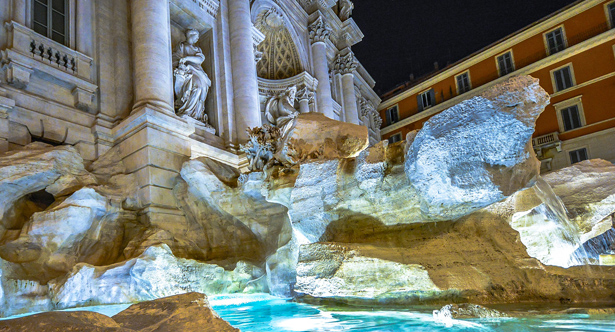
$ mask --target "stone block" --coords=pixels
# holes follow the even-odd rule
[[[177,207],[177,203],[175,198],[171,189],[164,188],[153,185],[146,185],[138,190],[138,196],[140,201],[145,205],[161,206],[173,209]]]
[[[153,166],[145,166],[134,173],[136,176],[137,180],[140,185],[154,185],[166,188],[171,189],[175,186],[179,173],[164,169]]]

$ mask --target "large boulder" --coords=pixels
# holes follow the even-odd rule
[[[6,236],[5,232],[14,230],[18,231],[34,212],[43,210],[53,202],[55,198],[68,195],[83,186],[96,183],[96,179],[86,171],[83,165],[83,159],[72,146],[52,147],[42,143],[32,143],[20,150],[6,153],[0,155],[0,204],[0,236]],[[34,197],[28,196],[36,193],[41,193]],[[29,201],[34,204],[28,204],[22,200]]]
[[[305,113],[299,115],[296,119],[294,125],[288,134],[284,138],[284,153],[288,153],[287,157],[294,162],[304,162],[315,159],[323,160],[327,160],[349,158],[356,156],[369,145],[369,140],[367,127],[339,121],[333,120],[320,113]]]
[[[76,265],[69,275],[50,281],[50,295],[57,309],[89,305],[129,303],[152,300],[163,297],[191,292],[198,292],[210,294],[221,294],[243,292],[262,292],[266,290],[265,278],[262,270],[245,262],[239,262],[233,271],[227,271],[218,265],[201,263],[193,260],[178,258],[174,256],[169,247],[164,244],[148,248],[140,257],[123,262],[108,266],[97,267],[83,263]]]
[[[186,332],[209,331],[223,332],[232,331],[239,331],[239,329],[234,328],[228,323],[219,317],[210,306],[207,298],[204,294],[196,293],[187,293],[189,294],[178,295],[132,305],[132,306],[112,317],[121,327],[136,331],[144,332],[165,331],[182,331]]]
[[[534,131],[535,121],[549,103],[549,96],[540,86],[537,79],[526,76],[518,76],[491,88],[481,95],[462,102],[436,115],[426,122],[410,146],[406,156],[406,174],[419,195],[423,214],[434,220],[449,220],[456,219],[507,197],[519,190],[529,187],[539,173],[540,162],[536,158],[531,145],[531,138]]]

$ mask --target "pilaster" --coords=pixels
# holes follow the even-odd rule
[[[333,101],[331,91],[331,87],[329,79],[329,69],[327,56],[326,43],[331,33],[331,29],[325,22],[322,16],[320,14],[309,26],[309,33],[311,42],[314,72],[315,76],[319,83],[317,87],[316,94],[317,98],[318,112],[321,113],[330,118],[335,118],[333,107]]]

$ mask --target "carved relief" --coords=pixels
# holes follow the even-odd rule
[[[331,34],[331,29],[327,25],[322,17],[323,16],[319,16],[313,23],[309,25],[309,33],[310,39],[312,43],[320,42],[324,42],[328,39]]]
[[[205,58],[200,47],[195,45],[199,38],[199,32],[192,29],[185,31],[186,41],[180,43],[176,48],[173,54],[174,78],[174,90],[176,99],[175,103],[176,113],[179,116],[188,117],[197,121],[201,122],[209,128],[213,129],[208,123],[208,117],[205,111],[205,102],[211,83],[211,81],[201,66]]]
[[[269,122],[281,130],[281,135],[284,136],[288,133],[294,124],[294,122],[299,113],[294,107],[294,104],[297,92],[297,87],[292,87],[282,93],[272,97],[267,102],[265,112],[266,117]]]
[[[334,68],[336,72],[343,75],[347,74],[351,74],[355,71],[358,66],[358,63],[353,53],[349,52],[348,54],[344,55],[338,54],[335,64]]]
[[[350,0],[339,0],[339,17],[343,22],[351,17],[354,6],[353,2]]]

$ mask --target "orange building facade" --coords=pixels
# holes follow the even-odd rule
[[[559,169],[586,159],[601,158],[615,163],[615,1],[583,0],[575,3],[529,26],[410,86],[385,94],[378,110],[383,120],[381,132],[382,138],[394,142],[404,139],[407,133],[420,128],[432,116],[466,99],[479,95],[486,89],[516,75],[530,75],[539,79],[541,86],[551,95],[551,103],[538,119],[533,140],[534,149],[542,163],[541,167],[543,172]]]

